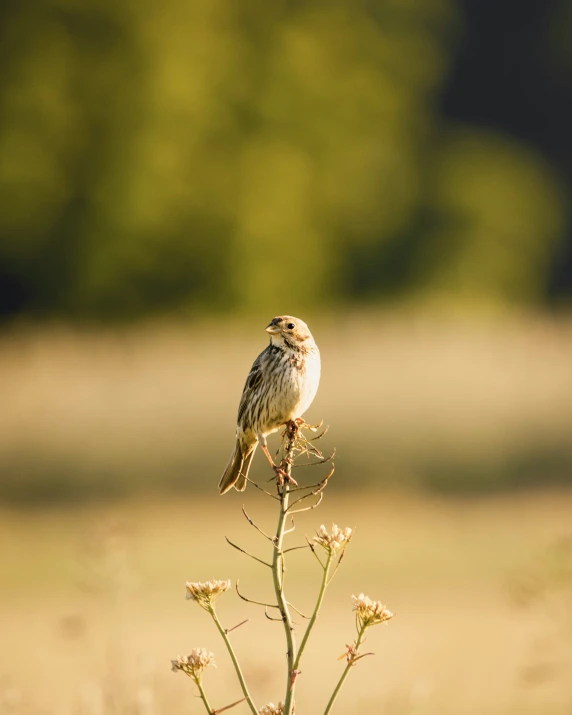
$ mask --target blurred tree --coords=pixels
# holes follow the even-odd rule
[[[309,305],[361,296],[448,291],[475,300],[503,302],[541,300],[555,247],[565,228],[561,190],[550,167],[512,139],[465,128],[447,132],[435,109],[453,57],[453,41],[460,26],[453,0],[328,0],[295,1],[165,0],[161,3],[101,0],[13,0],[0,7],[2,74],[0,81],[0,303],[3,311],[110,319],[180,308],[218,309],[256,307],[279,289],[283,302]]]
[[[417,289],[432,289],[456,298],[487,299],[493,302],[536,303],[541,300],[554,248],[564,229],[564,223],[559,186],[544,162],[532,153],[504,137],[474,130],[455,131],[442,141],[436,162],[433,185],[429,195],[432,227],[420,252],[416,275]]]
[[[444,90],[442,104],[445,119],[493,128],[532,146],[558,170],[565,190],[569,195],[572,182],[572,144],[569,139],[572,122],[572,5],[569,0],[508,0],[500,4],[495,0],[460,0],[464,21],[456,59]],[[572,225],[568,216],[568,222],[553,245],[547,274],[539,273],[543,294],[555,299],[572,296]]]

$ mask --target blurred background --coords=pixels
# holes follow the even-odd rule
[[[572,5],[566,0],[274,0],[143,1],[7,0],[0,5],[0,526],[3,560],[0,576],[0,714],[153,715],[201,712],[190,683],[169,673],[169,659],[200,644],[219,654],[219,670],[209,675],[218,708],[240,696],[213,630],[183,598],[184,580],[242,577],[255,598],[266,590],[257,565],[241,561],[224,545],[224,533],[248,545],[254,538],[239,513],[243,499],[272,529],[272,516],[253,490],[219,499],[215,487],[232,449],[237,405],[248,368],[267,342],[264,327],[276,313],[297,314],[308,322],[323,354],[321,390],[307,417],[331,425],[323,448],[337,448],[336,471],[323,507],[302,519],[292,543],[326,520],[357,527],[356,538],[332,589],[299,689],[302,712],[320,712],[341,665],[332,658],[352,637],[351,592],[383,599],[399,616],[369,639],[377,655],[359,665],[339,703],[339,713],[538,713],[559,715],[572,712],[572,233]],[[260,702],[280,699],[282,653],[277,629],[254,608],[227,594],[221,606],[224,624],[251,618],[234,636]],[[293,552],[292,579],[302,610],[310,610],[319,575],[304,552]],[[264,459],[255,459],[253,478],[265,480]]]

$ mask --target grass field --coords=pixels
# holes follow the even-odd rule
[[[514,594],[550,578],[543,566],[552,545],[571,533],[572,493],[543,492],[468,500],[404,497],[381,491],[341,493],[334,480],[320,510],[301,515],[290,544],[303,543],[303,535],[322,522],[356,526],[356,534],[330,592],[299,678],[298,713],[318,715],[343,664],[336,659],[354,637],[350,595],[362,591],[387,603],[396,614],[392,622],[371,631],[366,648],[376,653],[353,670],[335,712],[345,715],[366,713],[491,714],[569,715],[572,707],[572,638],[564,615],[571,617],[572,580],[560,580],[556,591],[524,609]],[[219,668],[206,673],[205,682],[215,708],[241,696],[220,641],[205,613],[184,598],[184,580],[240,577],[242,590],[252,598],[266,600],[271,595],[264,568],[225,545],[224,534],[262,555],[266,547],[239,513],[243,497],[233,493],[222,499],[212,493],[177,500],[131,501],[64,509],[20,511],[6,508],[1,512],[0,629],[2,636],[0,693],[1,713],[15,715],[179,715],[202,712],[190,681],[169,671],[169,659],[198,645],[216,652]],[[232,635],[258,703],[279,699],[283,680],[283,647],[281,625],[267,621],[260,609],[229,593],[220,598],[218,610],[226,627],[251,619]],[[319,575],[310,554],[301,550],[291,555],[287,577],[292,601],[302,610],[310,610]],[[244,497],[249,513],[268,529],[273,528],[267,503],[250,488]],[[232,712],[248,712],[243,705]]]
[[[511,317],[472,321],[363,313],[308,317],[322,351],[323,375],[319,394],[307,417],[310,422],[323,419],[332,427],[322,442],[326,450],[337,447],[336,473],[320,510],[302,515],[291,538],[294,546],[322,523],[356,527],[356,535],[330,591],[299,679],[297,715],[320,715],[343,664],[336,659],[354,638],[350,594],[362,592],[387,603],[397,617],[368,636],[367,648],[376,653],[355,667],[334,711],[340,715],[482,715],[569,715],[572,710],[572,393],[572,323],[565,319]],[[216,709],[238,698],[240,692],[218,637],[204,613],[183,598],[185,580],[240,578],[244,593],[259,601],[272,598],[263,567],[226,546],[224,535],[260,553],[265,549],[240,513],[241,495],[217,496],[215,486],[232,448],[236,408],[245,375],[266,339],[263,328],[273,311],[257,320],[196,326],[152,324],[124,330],[16,329],[0,337],[0,536],[2,559],[0,574],[0,715],[182,715],[202,712],[190,680],[170,672],[170,659],[199,645],[215,652],[219,666],[204,679]],[[232,593],[221,598],[219,612],[226,628],[250,618],[233,636],[258,704],[281,698],[284,655],[280,626]],[[310,554],[294,551],[287,574],[290,598],[303,612],[311,610],[320,575]],[[274,524],[261,497],[250,488],[244,496],[249,513],[269,530]],[[256,455],[251,476],[264,479],[264,460]]]
[[[572,483],[572,369],[572,321],[529,317],[475,321],[382,315],[366,313],[309,317],[322,352],[323,374],[320,390],[307,419],[324,420],[332,427],[324,446],[338,448],[338,461],[345,474],[340,486],[377,484],[422,487],[451,491],[488,491],[533,484]],[[122,330],[20,329],[0,338],[0,390],[5,408],[0,413],[0,498],[14,502],[56,500],[170,490],[195,492],[216,480],[231,451],[238,397],[253,359],[266,344],[266,316],[191,327],[157,324]]]

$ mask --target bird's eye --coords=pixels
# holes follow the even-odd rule
[[[295,328],[295,324],[293,323],[288,323],[287,326],[287,328],[291,330]]]

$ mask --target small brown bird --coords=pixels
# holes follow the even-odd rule
[[[274,318],[265,329],[270,335],[270,344],[255,360],[245,384],[238,412],[236,446],[219,483],[220,494],[224,494],[233,487],[242,492],[246,487],[248,471],[256,446],[260,445],[271,464],[276,468],[267,447],[266,436],[278,430],[285,423],[300,417],[312,403],[319,385],[321,364],[319,350],[306,324],[300,319],[286,315]]]

